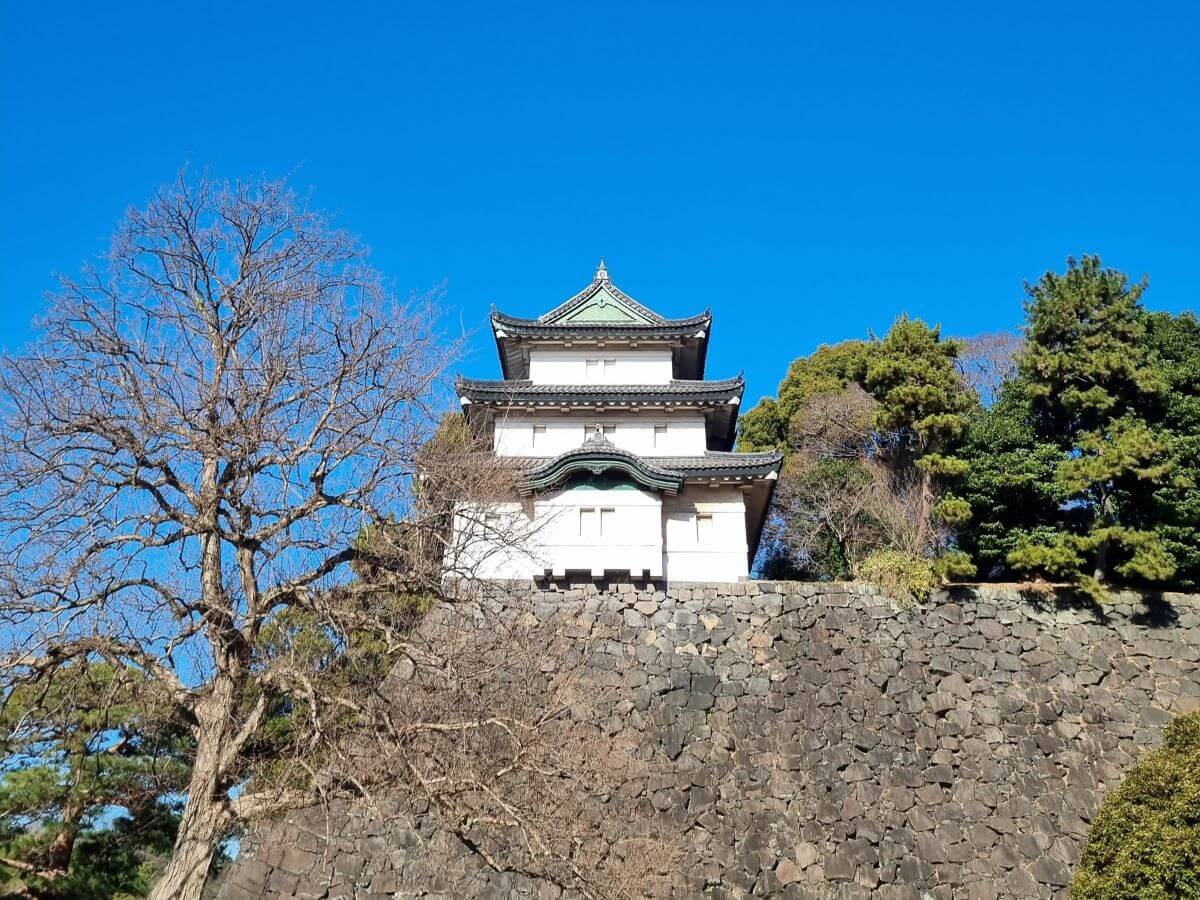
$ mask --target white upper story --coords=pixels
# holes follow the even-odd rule
[[[515,457],[553,457],[581,446],[588,437],[598,431],[617,447],[640,456],[656,457],[677,456],[702,456],[707,449],[706,422],[702,413],[620,413],[584,414],[527,412],[496,419],[493,445],[496,455]]]
[[[672,353],[669,349],[621,350],[596,348],[573,350],[557,349],[532,349],[529,354],[529,379],[535,385],[590,385],[595,384],[622,385],[654,385],[670,383],[673,375]]]

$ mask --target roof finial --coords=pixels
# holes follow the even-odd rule
[[[601,258],[594,277],[594,282],[605,282],[609,281],[609,275],[603,258]]]

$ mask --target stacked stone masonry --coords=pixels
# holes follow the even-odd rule
[[[662,769],[644,785],[666,825],[683,833],[686,858],[679,870],[675,896],[856,898],[1063,897],[1098,802],[1174,715],[1200,707],[1200,597],[1126,598],[1101,610],[997,587],[955,590],[905,610],[862,584],[752,583],[645,589],[626,584],[534,591],[536,613],[598,643],[594,666],[623,673],[624,699],[605,714],[607,730],[635,729]],[[462,847],[454,865],[431,870],[424,857],[453,841],[418,809],[401,818],[368,816],[349,806],[331,812],[302,811],[252,835],[222,884],[221,897],[231,900],[271,897],[362,898],[437,896],[561,896],[552,885],[490,871]],[[496,597],[529,596],[527,585],[498,588]]]

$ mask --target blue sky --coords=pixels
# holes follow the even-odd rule
[[[961,335],[1018,325],[1022,281],[1085,251],[1152,281],[1147,305],[1171,311],[1197,307],[1200,281],[1200,12],[1193,3],[918,4],[492,3],[21,3],[2,1],[0,345],[21,344],[56,270],[74,272],[84,259],[102,251],[119,216],[185,164],[229,177],[286,173],[373,249],[373,261],[404,293],[444,283],[452,325],[482,329],[490,303],[516,314],[537,315],[584,285],[603,255],[617,284],[667,316],[715,310],[710,376],[747,372],[749,401],[774,390],[789,361],[821,343],[885,330],[905,310]],[[480,330],[465,372],[499,377],[489,334]]]

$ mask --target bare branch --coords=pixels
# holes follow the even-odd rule
[[[294,790],[309,797],[359,791],[366,783],[344,764],[346,734],[379,713],[368,684],[405,646],[415,607],[442,594],[447,562],[458,581],[471,578],[469,556],[453,554],[448,527],[458,503],[481,503],[512,484],[500,465],[479,466],[469,445],[442,452],[428,446],[443,415],[442,379],[463,343],[440,335],[435,297],[397,298],[367,263],[365,248],[277,181],[230,184],[182,177],[124,220],[102,264],[62,281],[34,344],[0,362],[0,622],[5,637],[0,690],[36,679],[74,659],[101,658],[139,668],[186,709],[195,744],[192,775],[174,856],[154,896],[196,898],[214,848],[248,811],[273,806],[259,780],[265,757],[296,778],[279,788],[274,805],[290,803]],[[294,714],[303,740],[281,742],[269,725]],[[392,528],[388,549],[376,542],[364,559],[363,535]]]

